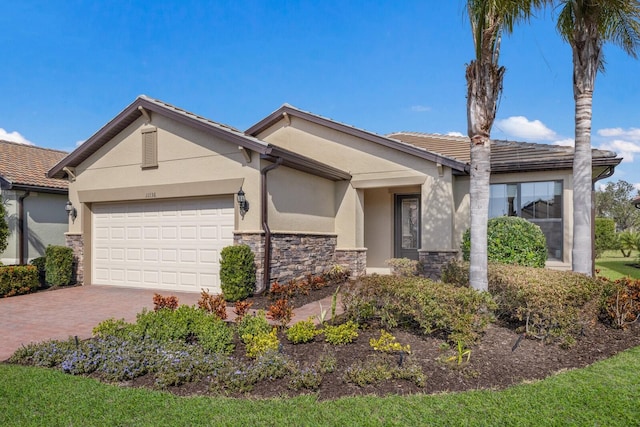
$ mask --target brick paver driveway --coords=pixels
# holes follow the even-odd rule
[[[180,304],[194,305],[200,297],[199,293],[188,293],[91,285],[37,293],[0,299],[0,361],[7,360],[20,345],[52,339],[65,339],[72,335],[81,338],[90,338],[92,329],[100,322],[111,317],[118,319],[123,318],[128,321],[134,321],[137,313],[145,307],[153,309],[152,300],[154,293],[177,296]]]

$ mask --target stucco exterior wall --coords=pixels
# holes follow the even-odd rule
[[[28,230],[24,236],[24,262],[28,263],[32,259],[43,256],[48,245],[65,245],[65,239],[64,234],[67,230],[67,215],[64,208],[67,200],[67,195],[32,192],[23,200],[25,220]],[[23,195],[24,191],[3,190],[2,195],[5,206],[10,233],[7,247],[0,257],[3,264],[19,264],[18,219],[18,198]]]
[[[76,169],[76,181],[70,184],[70,199],[76,208],[82,203],[89,205],[94,202],[153,199],[230,194],[235,194],[242,186],[252,207],[243,218],[236,221],[237,227],[244,230],[260,230],[260,189],[259,156],[254,154],[248,163],[237,146],[181,124],[164,116],[153,114],[151,125],[157,126],[158,156],[158,168],[142,169],[141,129],[144,125],[143,118],[137,120],[103,146]],[[69,232],[82,232],[87,229],[90,218],[85,218],[85,209],[78,209],[78,218],[70,224]]]
[[[387,268],[386,260],[393,258],[393,221],[394,215],[393,208],[393,193],[386,188],[366,189],[364,195],[364,245],[367,249],[367,268]]]
[[[335,202],[335,185],[332,181],[292,169],[284,167],[280,167],[269,172],[267,176],[267,182],[269,210],[269,223],[271,230],[281,232],[334,233],[336,209]]]

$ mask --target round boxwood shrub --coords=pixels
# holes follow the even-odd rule
[[[244,299],[251,295],[255,289],[256,275],[255,270],[254,255],[249,246],[245,245],[236,245],[223,248],[221,252],[220,273],[221,288],[225,300],[232,302]]]
[[[544,267],[547,257],[546,238],[539,226],[519,217],[511,217],[506,216],[489,219],[487,234],[488,242],[488,260],[506,264],[514,264],[533,267]],[[462,250],[464,261],[470,261],[470,229],[463,234]]]

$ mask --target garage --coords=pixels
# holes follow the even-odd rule
[[[199,292],[202,288],[214,293],[220,293],[219,270],[220,252],[222,248],[233,244],[234,215],[233,198],[229,196],[203,198],[144,201],[135,201],[123,203],[94,203],[92,207],[93,214],[92,231],[93,284],[160,289],[164,290]]]

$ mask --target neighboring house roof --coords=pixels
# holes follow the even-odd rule
[[[634,204],[636,208],[640,209],[640,197],[638,197],[632,201],[632,204]]]
[[[568,169],[572,168],[574,147],[500,140],[491,140],[491,172],[540,171],[545,170]],[[466,164],[470,164],[470,143],[468,137],[452,136],[410,132],[398,132],[386,136],[423,148],[427,150],[455,158]],[[616,153],[604,150],[592,149],[592,167],[612,167],[617,165],[623,160]]]
[[[68,181],[64,179],[52,178],[46,176],[48,170],[68,154],[62,151],[43,148],[35,146],[0,140],[0,182],[3,189],[32,190],[37,191],[66,193],[68,189]]]
[[[256,136],[282,119],[288,120],[290,116],[297,117],[322,126],[335,130],[410,154],[450,167],[455,171],[464,173],[466,165],[465,163],[453,157],[440,153],[429,151],[421,147],[398,140],[393,139],[329,119],[297,108],[288,104],[284,104],[278,109],[245,131],[246,135]]]
[[[62,178],[65,174],[64,167],[76,167],[92,155],[101,147],[136,120],[145,114],[158,113],[199,130],[258,153],[264,158],[269,160],[282,159],[282,164],[289,167],[307,172],[333,180],[347,180],[351,178],[348,173],[316,161],[272,145],[244,133],[232,127],[215,122],[164,102],[141,94],[134,101],[75,150],[52,167],[48,173],[49,177]]]

